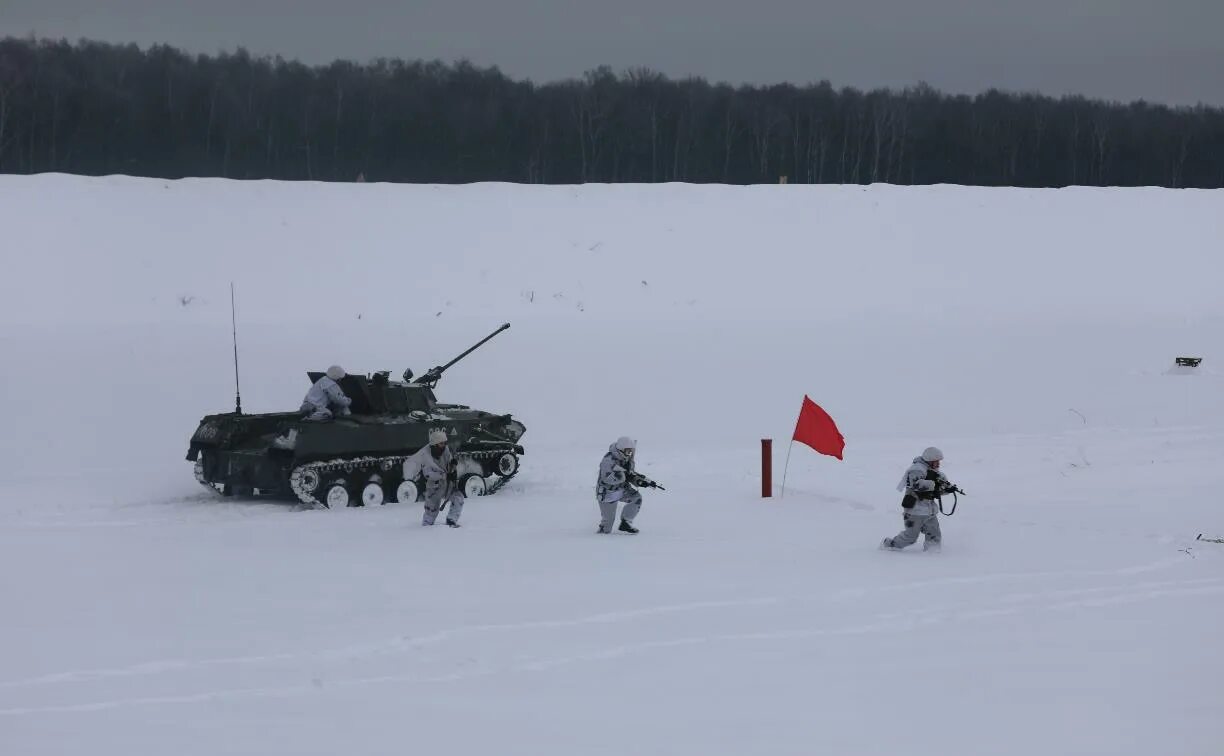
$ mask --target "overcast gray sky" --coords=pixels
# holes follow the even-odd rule
[[[578,76],[603,63],[619,70],[641,65],[675,77],[691,74],[734,83],[810,82],[828,78],[835,86],[899,87],[925,80],[943,91],[974,93],[990,87],[1127,100],[1224,105],[1224,0],[703,0],[135,0],[0,0],[0,34],[96,39],[145,45],[161,41],[193,52],[214,53],[246,46],[248,51],[319,63],[342,57],[364,62],[377,56],[453,60],[466,57],[478,65],[496,65],[509,76],[542,82]]]

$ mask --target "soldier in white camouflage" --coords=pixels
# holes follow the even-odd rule
[[[441,510],[449,503],[450,508],[447,515],[446,524],[457,529],[465,500],[465,496],[457,482],[457,465],[453,453],[447,445],[447,434],[441,430],[434,430],[429,433],[429,445],[417,451],[403,463],[404,481],[412,481],[422,474],[425,479],[423,526],[432,526]]]
[[[940,527],[937,501],[940,495],[955,488],[939,469],[944,456],[941,450],[935,447],[927,447],[920,456],[914,458],[897,487],[905,492],[902,501],[904,529],[894,537],[882,539],[880,549],[899,550],[915,543],[920,535],[924,536],[923,549],[938,551],[941,547],[942,535]]]
[[[635,535],[639,531],[632,524],[641,507],[642,496],[632,483],[634,468],[635,440],[622,436],[612,444],[600,463],[596,491],[601,517],[598,533],[605,534],[610,533],[617,514],[618,504],[624,504],[618,530]]]
[[[342,390],[338,382],[344,378],[346,373],[340,365],[333,365],[309,389],[299,410],[306,415],[305,419],[309,421],[329,421],[335,416],[347,416],[351,414],[350,406],[353,402]]]

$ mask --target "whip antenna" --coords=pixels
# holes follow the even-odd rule
[[[233,334],[233,344],[235,375],[236,401],[235,414],[242,415],[239,383],[238,360],[238,356],[236,334],[236,312],[234,296],[234,287],[231,281],[231,310]]]

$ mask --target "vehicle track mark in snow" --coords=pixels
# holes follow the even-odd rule
[[[413,648],[442,643],[463,635],[541,630],[614,623],[648,617],[702,610],[762,606],[787,602],[827,600],[842,601],[885,591],[904,591],[934,586],[984,583],[1013,580],[1132,575],[1153,571],[1177,564],[1184,564],[1184,560],[1170,558],[1126,568],[1105,570],[1010,573],[949,578],[856,589],[843,589],[830,594],[815,594],[799,596],[779,596],[685,603],[601,613],[577,618],[462,626],[419,636],[403,636],[393,640],[311,652],[262,654],[197,660],[168,660],[144,662],[133,666],[61,672],[23,680],[0,682],[0,689],[79,682],[108,678],[149,676],[212,667],[237,666],[324,659],[345,659],[399,652],[406,647]],[[1013,597],[1028,595],[1042,598],[1061,593],[1057,590],[1026,594],[1006,594]],[[1092,592],[1109,591],[1110,587],[1079,589]]]
[[[1088,596],[1125,589],[1131,591],[1144,590],[1169,587],[1191,587],[1195,586],[1204,587],[1212,585],[1224,585],[1224,578],[1200,578],[1177,581],[1154,581],[1130,584],[1123,586],[1105,586],[1069,589],[1057,589],[1048,591],[1024,593],[1011,593],[991,598],[998,603],[1017,603],[1028,601],[1047,599],[1054,597]]]
[[[1099,570],[1079,570],[1036,572],[997,573],[982,575],[933,579],[860,588],[847,588],[836,592],[830,597],[836,599],[859,598],[873,593],[886,592],[907,591],[935,586],[986,583],[1001,581],[1046,579],[1060,579],[1090,577],[1106,577],[1127,576],[1157,571],[1168,567],[1184,565],[1186,560],[1182,557],[1171,557],[1129,567]]]
[[[519,664],[518,670],[541,671],[574,663],[607,660],[649,650],[725,642],[798,640],[821,637],[863,634],[886,631],[904,631],[951,621],[964,621],[1026,613],[1032,611],[1057,611],[1135,603],[1172,596],[1191,596],[1224,593],[1224,580],[1187,581],[1198,585],[1179,587],[1182,583],[1153,584],[1150,589],[1135,593],[1128,587],[1113,588],[1124,592],[1118,595],[1048,603],[963,611],[934,609],[921,611],[907,617],[894,614],[880,616],[873,621],[841,628],[804,629],[747,633],[721,634],[627,644],[594,652]],[[1095,592],[1111,590],[1102,588],[1090,590]],[[1157,585],[1169,586],[1160,589]]]
[[[195,703],[247,696],[268,697],[298,695],[335,688],[392,683],[426,684],[451,682],[508,673],[539,672],[579,663],[598,662],[661,649],[726,643],[801,640],[822,637],[851,636],[882,632],[902,632],[943,623],[981,620],[1036,611],[1064,611],[1136,603],[1164,598],[1224,594],[1224,578],[1113,587],[1118,594],[1025,605],[1012,596],[1003,596],[1004,602],[1012,605],[964,610],[954,607],[921,610],[908,617],[900,617],[895,613],[878,615],[871,620],[841,627],[799,628],[792,630],[715,634],[631,643],[579,654],[541,658],[499,667],[460,671],[443,675],[428,676],[401,674],[323,681],[316,678],[310,684],[219,690],[184,695],[119,699],[53,706],[0,709],[0,716],[21,716],[39,714],[99,711],[129,706]],[[1108,592],[1109,586],[1096,589],[1064,591],[1064,595]],[[711,602],[732,604],[738,602]]]
[[[145,662],[133,666],[63,672],[22,680],[0,682],[0,689],[85,681],[103,678],[144,676],[209,667],[326,659],[342,659],[396,652],[405,647],[418,647],[441,643],[460,635],[537,630],[614,623],[645,617],[710,609],[739,608],[772,604],[788,600],[784,597],[758,597],[749,599],[696,602],[601,613],[578,618],[462,626],[419,636],[402,636],[390,641],[349,646],[336,649],[311,652],[253,655],[196,660],[169,660]]]
[[[707,609],[738,608],[775,604],[786,601],[786,597],[775,596],[739,600],[709,601],[660,606],[651,608],[602,613],[574,619],[529,621],[520,623],[511,623],[465,626],[417,637],[405,636],[398,642],[406,645],[425,645],[450,640],[455,636],[476,633],[547,629],[570,627],[592,624],[610,624],[645,617]]]
[[[80,682],[104,678],[152,675],[183,670],[214,666],[233,665],[295,660],[307,654],[273,654],[194,660],[170,660],[146,662],[126,667],[94,669],[56,673],[23,680],[0,682],[0,689],[53,684],[69,682]]]

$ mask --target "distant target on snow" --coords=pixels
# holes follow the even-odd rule
[[[1172,375],[1197,375],[1199,372],[1198,367],[1202,361],[1202,357],[1180,356],[1175,358],[1174,365],[1167,370],[1165,374]]]

